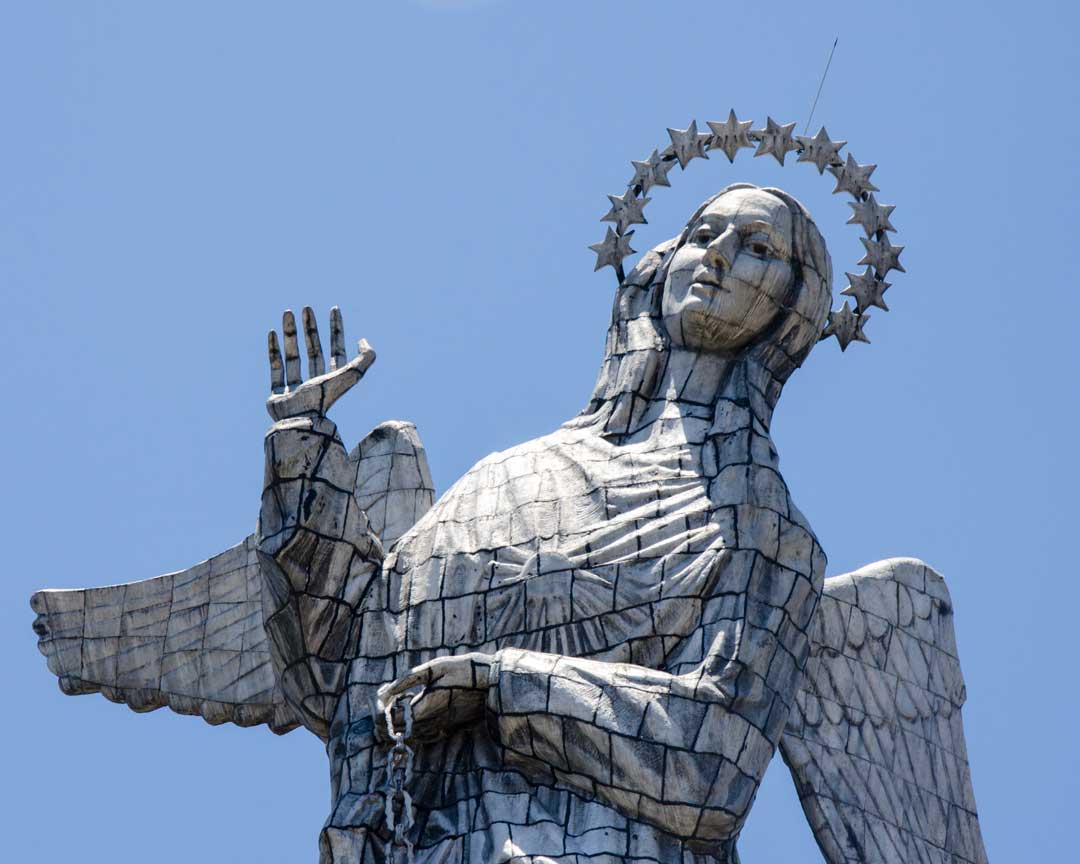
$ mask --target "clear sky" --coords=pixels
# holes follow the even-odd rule
[[[0,856],[9,861],[311,862],[329,798],[325,754],[313,735],[209,725],[164,711],[139,716],[98,696],[64,698],[34,646],[30,591],[137,580],[190,565],[242,539],[256,524],[268,379],[264,336],[288,307],[342,308],[350,343],[365,335],[380,353],[368,378],[333,410],[348,443],[389,417],[418,423],[440,492],[483,455],[549,431],[583,406],[597,372],[614,284],[611,272],[591,273],[608,194],[623,191],[634,160],[667,143],[666,127],[739,115],[804,123],[832,39],[840,42],[815,118],[861,162],[876,162],[880,200],[893,204],[905,268],[867,328],[873,345],[822,343],[787,387],[773,428],[788,486],[827,550],[833,575],[894,554],[919,556],[943,572],[951,589],[969,698],[964,717],[984,835],[992,861],[1073,861],[1078,760],[1077,420],[1077,62],[1075,5],[1064,2],[717,3],[561,2],[54,2],[0,3],[0,325],[6,360],[3,436],[6,482],[0,635],[4,652]],[[642,250],[674,233],[699,200],[736,179],[783,186],[807,204],[828,240],[839,286],[862,252],[844,200],[808,165],[779,165],[743,152],[733,167],[719,152],[657,190],[635,245]],[[746,863],[820,860],[784,765],[772,765],[740,847]]]

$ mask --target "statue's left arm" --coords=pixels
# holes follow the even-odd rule
[[[776,679],[761,677],[747,669],[731,678],[731,658],[723,657],[723,644],[715,644],[704,662],[695,671],[678,676],[644,667],[510,649],[499,650],[493,665],[487,703],[489,721],[503,750],[504,763],[573,787],[609,802],[627,813],[687,839],[714,841],[729,838],[742,823],[779,738],[788,709],[782,691],[793,689],[798,669],[794,658],[777,662]],[[786,650],[776,645],[770,650],[782,655]],[[753,633],[756,644],[768,639]]]
[[[380,693],[384,704],[420,685],[425,691],[414,701],[415,726],[422,735],[477,722],[484,714],[493,738],[501,747],[503,764],[517,768],[539,782],[567,785],[687,840],[711,844],[732,837],[741,826],[780,737],[809,651],[809,629],[821,581],[797,575],[753,552],[741,559],[752,573],[742,590],[714,599],[697,630],[682,638],[681,662],[667,670],[503,647],[493,655],[471,654],[435,659]]]

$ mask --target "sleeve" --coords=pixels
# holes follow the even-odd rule
[[[362,617],[356,612],[379,573],[383,555],[382,546],[353,494],[354,470],[334,424],[322,416],[307,416],[278,421],[266,434],[266,471],[258,533],[259,564],[264,581],[263,615],[283,693],[307,728],[326,739],[335,704],[344,686],[348,662],[355,653]]]
[[[679,836],[707,840],[723,840],[735,831],[741,815],[740,799],[748,803],[774,748],[761,731],[729,712],[732,699],[706,681],[643,668],[504,648],[499,655],[487,706],[507,764],[578,789]]]
[[[744,824],[757,789],[782,734],[810,648],[809,632],[819,597],[824,559],[806,534],[805,575],[776,561],[777,551],[739,550],[730,555],[711,597],[704,604],[699,626],[668,651],[666,670],[504,648],[497,653],[488,693],[488,720],[507,766],[517,766],[532,776],[570,786],[690,842],[714,843],[734,837]]]

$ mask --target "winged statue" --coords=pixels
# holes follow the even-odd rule
[[[985,864],[961,717],[965,697],[948,590],[941,575],[918,559],[894,558],[826,579],[826,556],[781,476],[769,426],[783,386],[825,332],[847,326],[831,312],[831,263],[822,236],[804,206],[782,190],[736,183],[703,202],[676,237],[650,249],[620,282],[596,386],[584,410],[550,433],[483,459],[436,500],[426,455],[414,425],[383,422],[348,452],[327,412],[362,378],[375,356],[366,341],[349,361],[339,311],[331,310],[329,370],[312,310],[303,309],[308,379],[302,377],[297,321],[285,312],[282,347],[271,332],[266,471],[257,530],[237,545],[187,570],[125,585],[34,593],[38,643],[65,693],[100,693],[139,712],[164,707],[217,723],[266,724],[277,734],[303,727],[325,741],[331,769],[331,811],[318,838],[322,864],[492,864],[731,864],[760,782],[779,746],[824,859],[831,864]],[[601,257],[627,238],[625,218]],[[682,161],[675,135],[666,161]]]

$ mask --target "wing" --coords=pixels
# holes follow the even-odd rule
[[[89,589],[40,591],[31,596],[40,648],[65,694],[99,693],[140,713],[167,706],[180,714],[200,715],[213,725],[230,722],[243,726],[265,724],[280,735],[300,725],[279,687],[262,616],[262,582],[256,552],[257,537],[253,534],[237,545],[189,569],[138,582]],[[434,495],[425,451],[413,424],[392,421],[378,425],[350,454],[356,465],[356,494],[384,545],[388,547],[431,507]]]
[[[384,548],[388,549],[430,509],[434,501],[434,489],[426,455],[415,426],[411,423],[400,421],[387,421],[375,427],[350,453],[350,458],[356,465],[355,496],[367,515],[372,529],[381,539]]]
[[[141,713],[166,706],[179,713],[200,715],[214,725],[229,721],[244,726],[265,723],[279,735],[298,726],[298,721],[280,693],[262,620],[261,585],[254,534],[241,543],[189,569],[138,582],[88,589],[39,591],[32,596],[31,606],[39,615],[33,626],[40,638],[39,647],[66,694],[100,693]]]
[[[961,719],[965,689],[956,649],[950,598],[942,576],[919,560],[898,558],[880,562],[825,581],[810,660],[780,747],[794,778],[804,810],[828,864],[984,864],[987,860],[979,827]]]

